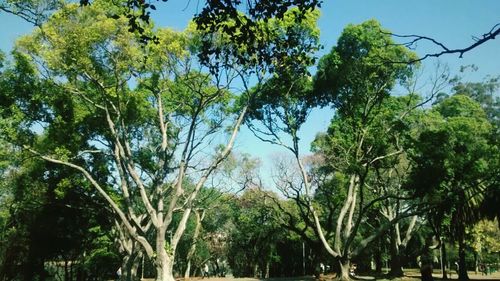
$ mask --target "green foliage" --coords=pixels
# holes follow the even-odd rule
[[[10,172],[8,176],[1,182],[11,189],[12,197],[12,203],[6,206],[8,213],[2,229],[2,234],[5,244],[0,248],[1,259],[5,261],[0,268],[0,275],[4,278],[11,279],[19,277],[26,278],[33,280],[45,274],[44,261],[65,261],[74,260],[81,261],[82,267],[76,267],[75,271],[96,276],[105,276],[110,273],[103,266],[111,261],[116,264],[117,260],[116,255],[112,248],[113,244],[106,232],[110,233],[111,225],[108,213],[101,200],[93,200],[94,193],[90,192],[88,187],[73,171],[52,165],[46,166],[44,162],[40,162],[32,158]],[[107,246],[102,246],[101,239],[108,240]],[[95,271],[95,265],[99,265],[102,271]],[[92,266],[85,266],[86,263],[92,263]]]
[[[414,143],[411,152],[411,159],[415,162],[409,185],[417,195],[426,197],[426,202],[429,206],[429,220],[438,228],[444,227],[453,238],[463,241],[465,233],[465,226],[470,225],[477,221],[479,217],[479,208],[489,190],[495,189],[496,168],[498,156],[498,146],[491,142],[492,127],[480,105],[467,96],[461,95],[453,95],[433,107],[423,129]]]
[[[305,121],[311,109],[308,103],[308,98],[310,95],[312,88],[310,77],[291,73],[281,73],[268,80],[260,89],[255,89],[256,95],[254,99],[250,102],[249,109],[247,116],[247,124],[256,131],[258,127],[252,125],[252,121],[257,121],[263,124],[271,134],[285,133],[295,137],[298,131]]]
[[[344,30],[338,41],[337,45],[332,48],[331,52],[320,60],[314,82],[315,91],[314,95],[315,103],[321,105],[332,105],[338,110],[338,114],[348,116],[356,115],[359,111],[366,110],[359,106],[370,102],[370,106],[377,104],[387,97],[397,81],[406,81],[412,73],[413,66],[401,62],[413,59],[417,56],[405,47],[395,44],[391,38],[388,31],[384,30],[376,20],[370,20],[358,25],[348,25]]]
[[[454,94],[459,95],[464,95],[468,96],[481,105],[483,109],[491,123],[495,126],[497,131],[500,123],[500,101],[499,90],[500,86],[499,77],[492,77],[481,82],[463,82],[457,77],[451,80],[452,88]]]
[[[498,77],[481,84],[454,82],[453,96],[441,99],[429,111],[415,109],[420,100],[417,95],[389,96],[395,86],[409,81],[415,67],[400,62],[415,60],[416,55],[393,41],[388,33],[374,20],[346,27],[336,45],[319,63],[317,74],[312,78],[307,70],[315,64],[314,53],[320,48],[319,38],[317,1],[256,1],[248,13],[238,11],[237,1],[207,1],[207,7],[187,30],[182,32],[154,27],[144,11],[155,6],[133,6],[141,11],[128,17],[124,15],[129,2],[96,0],[89,6],[66,3],[49,18],[43,18],[43,26],[17,42],[11,62],[0,52],[0,238],[5,242],[0,247],[1,278],[34,280],[44,275],[44,262],[79,260],[78,270],[95,279],[107,275],[110,267],[119,263],[111,229],[113,215],[82,176],[69,169],[35,160],[12,147],[29,147],[56,159],[77,164],[89,171],[114,202],[125,209],[141,212],[145,209],[136,184],[130,184],[130,198],[124,198],[119,185],[122,165],[131,164],[141,175],[153,206],[161,198],[170,199],[177,166],[172,160],[180,156],[188,126],[201,126],[185,139],[193,147],[207,147],[187,153],[189,175],[183,182],[186,198],[194,189],[193,180],[206,170],[193,168],[195,162],[206,162],[207,151],[222,152],[226,146],[216,143],[215,131],[224,132],[227,118],[248,104],[247,124],[271,142],[280,143],[279,134],[284,133],[293,138],[294,144],[290,149],[298,156],[298,132],[315,106],[332,106],[336,111],[326,132],[317,136],[308,168],[315,185],[312,205],[318,213],[328,242],[334,242],[333,233],[339,209],[346,199],[350,176],[357,175],[360,181],[358,202],[353,205],[353,234],[342,235],[347,244],[342,254],[349,257],[350,250],[382,223],[376,211],[396,202],[380,198],[414,192],[429,207],[428,218],[454,236],[463,235],[463,225],[470,225],[478,219],[478,206],[491,210],[498,201],[498,96]],[[310,211],[298,187],[295,202],[255,188],[247,189],[241,197],[202,187],[198,199],[185,205],[168,206],[177,210],[189,206],[206,213],[199,238],[191,239],[197,224],[192,216],[178,250],[168,238],[163,246],[168,255],[176,256],[179,271],[186,264],[185,256],[194,242],[198,246],[192,263],[198,267],[210,260],[228,260],[237,276],[251,276],[270,265],[271,275],[301,274],[301,247],[304,240],[311,249],[310,268],[324,254],[311,220]],[[228,65],[258,78],[271,77],[254,87],[248,95],[234,95],[217,74]],[[235,175],[246,184],[254,178],[258,162],[245,155],[240,159],[232,156],[221,165],[224,173]],[[498,234],[492,226],[480,223],[472,231],[474,249],[498,249],[492,237]],[[124,162],[113,162],[116,140],[129,144]],[[405,190],[399,189],[412,164],[413,170]],[[425,238],[420,237],[411,250],[426,247]],[[420,207],[407,200],[396,205],[410,209]],[[171,234],[181,218],[177,212],[169,229]],[[24,1],[27,6],[36,7],[42,1]],[[159,119],[166,128],[165,148]],[[210,66],[211,74],[197,68],[203,64]],[[144,17],[144,24],[136,25],[134,16]],[[23,7],[22,1],[10,1],[16,7]],[[151,230],[145,235],[149,240],[156,234]],[[267,131],[255,125],[254,121],[261,122]],[[130,175],[125,175],[124,183],[132,182]],[[137,34],[129,32],[135,23]]]
[[[292,7],[292,1],[266,1],[257,1],[254,7],[249,9],[247,14],[238,10],[238,1],[208,1],[207,5],[195,19],[198,28],[203,34],[200,41],[201,45],[200,56],[202,63],[210,66],[212,72],[217,72],[220,61],[227,62],[228,58],[233,59],[236,63],[250,67],[259,67],[268,68],[269,72],[274,72],[274,65],[285,63],[305,71],[304,67],[314,62],[310,55],[319,49],[319,30],[314,26],[320,12],[315,8],[319,5],[319,1],[293,1],[294,7]],[[215,65],[211,62],[213,58],[217,61]]]
[[[235,210],[233,220],[234,228],[230,235],[230,246],[228,256],[231,267],[235,276],[253,276],[255,272],[252,272],[256,264],[262,271],[264,269],[267,262],[273,263],[278,261],[278,256],[276,250],[277,242],[284,239],[283,234],[277,220],[278,216],[278,211],[268,196],[275,196],[275,195],[256,189],[249,189],[238,199],[237,210]]]
[[[481,220],[473,226],[470,231],[470,235],[472,236],[471,246],[475,252],[481,254],[482,252],[487,253],[495,253],[500,252],[500,242],[498,238],[500,237],[500,229],[497,221]]]
[[[88,229],[87,239],[86,241],[90,251],[83,257],[82,266],[84,271],[91,276],[99,276],[106,277],[115,274],[115,265],[120,264],[120,258],[115,248],[115,243],[113,240],[111,231],[107,226],[104,228],[98,225]]]

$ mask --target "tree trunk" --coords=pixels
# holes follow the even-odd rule
[[[253,277],[255,278],[259,278],[258,269],[258,265],[259,264],[255,263],[253,269]]]
[[[477,252],[474,251],[474,264],[475,272],[476,276],[478,273],[478,269],[479,265],[478,260],[478,256]]]
[[[401,257],[395,231],[392,228],[391,235],[391,247],[390,251],[391,259],[389,276],[398,277],[400,277],[404,275],[401,264]]]
[[[265,270],[265,274],[264,278],[268,279],[269,278],[270,266],[270,262],[268,261],[267,260]]]
[[[379,274],[383,273],[382,272],[383,263],[382,258],[382,239],[380,238],[379,237],[376,249],[373,256],[375,264],[375,272]]]
[[[131,264],[130,273],[130,281],[133,281],[138,279],[138,271],[140,264],[140,263],[142,256],[141,254],[137,254],[133,259]]]
[[[173,257],[170,257],[166,249],[166,244],[165,233],[166,229],[162,229],[160,228],[157,233],[156,238],[156,261],[155,259],[156,265],[156,281],[175,281],[173,274],[173,264],[174,262]]]
[[[190,258],[189,260],[188,258],[186,268],[184,276],[184,279],[187,280],[190,278],[191,262]]]
[[[458,279],[464,281],[469,280],[468,274],[467,273],[467,269],[465,259],[466,254],[465,251],[465,244],[463,235],[460,235],[458,243],[459,245],[459,266]]]
[[[443,280],[447,280],[448,279],[447,272],[447,256],[445,242],[443,241],[441,241],[441,248],[442,262],[443,274],[442,278]]]
[[[198,238],[201,231],[201,222],[203,221],[205,214],[205,210],[203,210],[201,216],[199,211],[195,209],[194,215],[195,213],[196,223],[195,230],[193,236],[193,241],[187,255],[186,261],[187,259],[187,267],[184,276],[185,279],[189,279],[190,277],[191,261],[196,251],[196,247]]]
[[[424,247],[424,250],[421,256],[420,263],[421,261],[420,273],[421,271],[421,280],[424,281],[434,281],[434,279],[432,275],[433,269],[433,255],[431,247],[432,243],[432,237],[428,237],[426,240]]]
[[[122,261],[122,265],[120,269],[121,273],[120,280],[123,281],[129,281],[131,280],[130,271],[130,265],[131,255],[125,255],[125,256]]]
[[[173,276],[173,260],[168,257],[164,249],[162,253],[158,254],[158,256],[156,260],[156,281],[175,281],[175,279]]]
[[[340,259],[339,262],[339,271],[337,274],[337,280],[351,280],[350,275],[350,261],[347,259]]]
[[[432,264],[428,263],[424,263],[426,264],[422,264],[420,271],[421,273],[421,280],[424,281],[434,281],[432,274],[433,269]]]
[[[139,266],[140,261],[142,257],[143,256],[139,253],[133,251],[133,253],[125,256],[122,262],[121,271],[121,275],[120,280],[125,281],[133,281],[137,279],[137,274]]]

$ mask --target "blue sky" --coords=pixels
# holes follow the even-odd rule
[[[387,0],[324,0],[319,26],[321,31],[321,42],[325,47],[318,56],[323,55],[331,49],[342,31],[343,27],[350,23],[360,23],[366,20],[374,18],[380,21],[384,27],[397,34],[415,34],[428,36],[436,39],[450,48],[463,48],[473,43],[472,36],[480,36],[491,29],[495,24],[500,23],[500,0],[483,0],[479,1],[465,0],[421,0],[417,1]],[[458,58],[458,55],[448,55],[441,57],[440,61],[449,65],[452,74],[457,72],[461,65],[474,64],[479,67],[478,72],[467,74],[466,79],[476,81],[481,80],[487,75],[500,75],[500,37],[465,54],[463,58]],[[203,0],[169,0],[166,4],[160,1],[156,3],[158,10],[153,12],[153,18],[158,26],[169,26],[179,30],[183,29],[192,16],[203,4]],[[274,146],[259,142],[251,133],[244,129],[241,133],[237,145],[237,149],[261,158],[263,162],[263,173],[266,179],[272,166],[271,156],[281,150]],[[13,16],[0,12],[0,47],[5,53],[11,49],[14,41],[19,35],[26,34],[32,29],[31,25]],[[308,153],[310,143],[318,132],[325,130],[332,116],[332,111],[327,109],[313,111],[301,134],[302,151]],[[421,44],[416,51],[420,55],[438,50],[435,46]],[[425,71],[431,72],[436,59],[429,59],[424,64]]]
[[[500,0],[483,0],[479,1],[465,0],[426,0],[412,1],[390,0],[325,0],[322,6],[319,24],[321,32],[321,42],[325,48],[319,53],[318,57],[330,51],[346,25],[352,23],[359,23],[372,18],[377,19],[386,28],[397,34],[414,34],[423,35],[434,38],[443,43],[450,48],[462,48],[474,43],[472,36],[479,36],[488,31],[496,24],[500,22]],[[456,74],[462,65],[474,64],[479,67],[477,72],[467,74],[466,79],[476,81],[482,80],[486,75],[500,75],[500,37],[483,45],[460,58],[456,55],[450,55],[442,56],[439,60],[449,66],[452,74]],[[185,27],[191,15],[197,11],[197,1],[192,0],[186,9],[186,1],[170,0],[166,5],[157,5],[160,9],[153,15],[158,23],[163,26],[170,26],[180,30]],[[247,130],[243,130],[238,141],[238,149],[260,157],[264,163],[263,173],[267,174],[272,166],[271,157],[276,153],[283,150],[271,145],[260,142]],[[302,151],[308,153],[311,142],[317,133],[326,129],[332,116],[333,112],[327,109],[314,110],[301,132],[301,143]],[[437,59],[429,59],[424,64],[424,71],[423,78],[430,76]],[[437,51],[436,47],[420,43],[416,52],[421,55]],[[198,10],[202,7],[200,3]]]

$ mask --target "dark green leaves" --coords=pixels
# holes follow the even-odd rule
[[[359,110],[359,106],[368,103],[375,105],[385,98],[398,80],[404,80],[413,72],[410,65],[393,62],[406,60],[416,55],[403,47],[395,45],[390,37],[376,20],[371,20],[358,25],[350,25],[345,28],[335,47],[325,56],[320,60],[317,73],[314,80],[316,104],[321,105],[332,105],[338,109],[339,114],[353,115],[355,111]]]

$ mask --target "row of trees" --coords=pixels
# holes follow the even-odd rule
[[[346,27],[334,48],[318,62],[314,77],[307,70],[317,64],[314,55],[319,47],[318,11],[307,6],[288,8],[271,18],[253,17],[240,13],[210,21],[198,20],[182,32],[158,28],[148,21],[137,27],[141,32],[129,33],[132,18],[126,2],[93,1],[91,5],[63,4],[30,35],[19,39],[9,61],[2,56],[0,84],[2,147],[2,239],[2,279],[45,280],[51,267],[56,275],[63,268],[64,280],[85,280],[112,274],[120,266],[123,280],[133,280],[142,272],[156,276],[156,280],[173,280],[174,273],[188,277],[209,262],[220,275],[230,267],[236,276],[297,275],[314,272],[320,261],[331,264],[340,279],[348,280],[351,261],[368,264],[362,257],[370,252],[380,270],[383,252],[390,254],[392,275],[401,275],[407,249],[416,250],[424,265],[432,262],[431,248],[457,242],[459,247],[460,279],[467,280],[466,253],[469,228],[484,217],[497,217],[499,168],[498,133],[498,82],[496,78],[482,83],[465,83],[453,78],[449,97],[441,92],[450,80],[441,71],[423,93],[417,92],[417,65],[400,62],[417,61],[417,55],[393,41],[376,20]],[[275,181],[277,194],[261,191],[256,159],[231,152],[242,124],[246,124],[260,140],[285,147],[291,154],[276,160]],[[327,132],[318,134],[313,144],[313,155],[301,154],[299,132],[312,109],[327,106],[336,110]],[[494,249],[495,242],[477,238],[473,247]],[[243,41],[237,34],[252,34],[251,40]],[[417,231],[424,241],[411,242]],[[241,197],[234,192],[246,188]],[[393,95],[396,89],[406,94]]]

